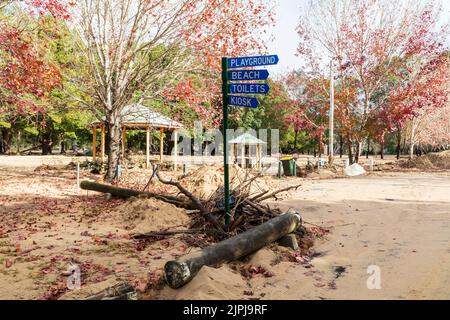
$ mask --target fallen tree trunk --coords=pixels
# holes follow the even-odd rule
[[[178,261],[170,261],[165,264],[165,277],[169,286],[173,288],[178,288],[189,282],[198,272],[202,266],[214,266],[241,258],[279,239],[287,234],[294,232],[301,224],[301,218],[299,214],[288,212],[266,222],[245,232],[206,248],[202,251],[201,255],[182,262]]]
[[[35,150],[41,148],[41,145],[36,145],[38,146],[34,146],[30,148],[23,150],[22,150],[17,153],[21,154],[29,151]]]
[[[188,209],[196,209],[188,202],[183,200],[178,197],[173,196],[169,195],[163,195],[155,193],[136,190],[117,187],[110,185],[97,183],[85,180],[80,183],[80,187],[85,190],[98,191],[96,192],[108,193],[114,196],[125,198],[142,196],[150,198],[154,198],[166,202]]]

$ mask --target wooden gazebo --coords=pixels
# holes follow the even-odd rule
[[[140,104],[134,104],[124,107],[120,114],[120,123],[122,130],[122,156],[124,156],[126,145],[126,134],[127,130],[146,130],[146,167],[150,168],[150,154],[151,136],[150,134],[152,129],[159,129],[160,133],[160,162],[163,162],[163,147],[164,131],[174,131],[175,144],[174,145],[174,161],[175,169],[177,166],[177,142],[178,138],[176,130],[183,128],[182,124],[165,116],[160,113]],[[93,161],[96,161],[97,157],[96,147],[97,145],[97,130],[99,127],[101,131],[100,156],[100,161],[103,162],[105,157],[105,116],[102,119],[91,124],[93,132],[92,150],[93,154]]]
[[[262,154],[262,146],[266,145],[266,142],[247,132],[229,141],[229,145],[233,145],[233,153],[234,163],[238,164],[240,162],[242,168],[246,168],[247,163],[252,167],[261,168]],[[256,146],[256,152],[255,156],[252,155],[250,149],[252,146]],[[241,147],[241,155],[238,154],[239,147]]]

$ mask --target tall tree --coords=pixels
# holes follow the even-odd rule
[[[440,9],[436,2],[409,1],[367,0],[360,1],[352,0],[320,0],[312,2],[305,10],[298,28],[300,39],[298,53],[305,58],[311,73],[329,74],[329,61],[333,61],[339,80],[337,85],[342,101],[336,100],[336,112],[346,137],[348,146],[356,145],[355,160],[358,160],[362,141],[368,137],[369,120],[380,111],[390,95],[385,93],[396,90],[395,86],[405,86],[405,81],[391,81],[391,77],[402,71],[399,61],[406,65],[411,61],[424,58],[426,62],[431,52],[437,53],[443,50],[445,31],[433,32]],[[395,87],[386,87],[387,82]],[[386,112],[386,116],[392,116]]]
[[[52,91],[61,84],[61,78],[58,66],[47,59],[45,51],[35,35],[36,28],[29,28],[36,25],[34,18],[30,17],[28,12],[21,7],[14,6],[15,1],[3,1],[0,10],[2,17],[0,24],[0,117],[3,123],[9,125],[2,125],[0,138],[1,152],[8,152],[15,123],[18,117],[32,117],[37,118],[46,111],[46,103]],[[7,4],[13,6],[7,8]]]
[[[290,112],[286,115],[286,121],[291,124],[295,132],[294,143],[294,149],[297,149],[297,139],[300,131],[306,132],[308,136],[316,142],[317,140],[319,154],[323,152],[323,144],[325,128],[327,121],[327,113],[329,109],[328,95],[329,85],[329,80],[299,71],[294,71],[286,75],[283,81],[289,93],[291,100],[289,107]]]
[[[91,79],[74,79],[86,94],[95,101],[85,103],[99,115],[106,115],[110,145],[108,159],[107,179],[113,178],[119,158],[120,140],[120,113],[126,105],[133,101],[142,101],[147,98],[164,98],[163,94],[173,85],[180,85],[178,95],[196,96],[180,79],[189,79],[185,75],[202,74],[214,85],[205,90],[206,96],[218,96],[220,85],[218,71],[220,67],[220,56],[242,53],[262,49],[254,35],[249,32],[273,22],[273,18],[264,0],[243,1],[239,0],[183,0],[171,1],[149,0],[80,0],[74,4],[70,12],[71,20],[70,24],[78,33],[80,41],[78,47],[85,60]]]
[[[435,112],[433,111],[446,107],[448,104],[450,93],[450,61],[448,53],[443,53],[437,56],[432,53],[430,57],[423,57],[419,60],[413,61],[399,72],[398,81],[402,83],[396,86],[395,90],[390,91],[382,109],[386,108],[388,110],[382,110],[382,117],[389,126],[395,127],[397,138],[397,159],[400,155],[401,143],[401,136],[405,123],[411,120],[409,141],[410,145],[410,158],[412,158],[414,146],[416,142],[414,138],[416,129],[420,122],[427,122],[425,113],[436,116],[440,114],[439,111]],[[439,131],[429,127],[430,136]],[[437,121],[435,125],[442,125],[446,126],[445,122]]]

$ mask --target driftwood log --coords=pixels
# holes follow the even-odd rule
[[[97,183],[85,180],[80,183],[81,189],[90,190],[104,193],[108,193],[114,196],[123,198],[136,197],[143,197],[154,198],[174,205],[181,208],[198,210],[204,218],[210,222],[215,228],[215,230],[209,229],[208,232],[217,234],[223,238],[227,236],[227,235],[223,228],[214,216],[207,211],[199,199],[198,199],[178,182],[170,180],[165,180],[160,176],[158,171],[155,173],[162,183],[173,186],[178,188],[185,198],[182,197],[143,191],[117,187],[109,185]]]
[[[108,193],[114,196],[123,198],[136,197],[140,196],[143,197],[153,198],[167,202],[183,208],[190,209],[195,209],[189,201],[185,201],[179,197],[174,196],[155,193],[136,190],[124,188],[116,187],[111,185],[103,184],[85,180],[80,183],[81,189],[95,191],[104,193]]]
[[[287,212],[260,225],[209,247],[205,248],[199,256],[183,261],[168,261],[165,265],[165,277],[169,286],[173,288],[178,288],[189,282],[198,272],[202,266],[214,266],[241,258],[279,239],[287,234],[294,232],[301,224],[301,216],[297,213]]]

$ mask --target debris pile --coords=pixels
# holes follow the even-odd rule
[[[440,170],[444,169],[449,170],[450,168],[450,150],[437,153],[430,153],[407,161],[400,164],[404,168],[412,168],[428,170]]]
[[[185,176],[180,181],[183,186],[192,191],[194,195],[203,200],[209,200],[224,184],[224,170],[223,166],[213,165],[202,165],[201,167]],[[245,181],[253,178],[253,182],[248,186],[250,194],[260,192],[269,188],[264,181],[256,181],[253,174],[243,169],[235,165],[230,167],[230,188],[232,189],[236,188]]]
[[[81,182],[81,188],[105,193],[124,198],[135,197],[156,199],[175,206],[167,207],[169,212],[175,207],[191,210],[190,214],[192,218],[190,229],[200,230],[217,241],[222,240],[236,234],[246,231],[254,226],[259,225],[281,214],[281,210],[261,203],[265,200],[274,198],[281,193],[293,189],[297,189],[301,185],[293,185],[273,191],[262,181],[258,181],[259,177],[237,167],[232,167],[230,190],[230,223],[226,224],[227,217],[224,206],[224,190],[222,186],[223,182],[220,170],[213,166],[204,166],[178,182],[172,179],[167,180],[161,176],[160,172],[156,170],[156,178],[164,185],[169,186],[178,191],[176,195],[159,192],[147,192],[115,187],[108,185],[85,181]],[[133,208],[125,208],[125,211],[140,211]],[[147,232],[149,237],[154,236],[152,229]],[[140,206],[140,200],[135,205]],[[163,211],[159,214],[163,216]]]
[[[165,192],[150,192],[127,189],[86,181],[81,182],[81,188],[107,193],[132,200],[115,209],[116,215],[124,223],[129,224],[134,233],[133,238],[144,243],[161,240],[168,236],[179,235],[186,237],[202,238],[206,243],[201,255],[184,262],[174,261],[167,262],[165,268],[165,278],[171,287],[178,287],[190,281],[203,266],[214,266],[241,258],[289,234],[296,235],[300,240],[305,233],[299,212],[283,212],[278,208],[269,206],[264,200],[276,198],[280,193],[299,188],[301,185],[290,185],[280,189],[274,190],[264,183],[264,179],[238,167],[232,167],[230,177],[230,214],[225,213],[224,203],[223,172],[215,166],[204,166],[179,180],[167,179],[157,169],[155,176],[161,184],[168,187]],[[184,271],[184,268],[189,268],[188,277]],[[255,269],[257,273],[262,270]]]
[[[131,197],[130,200],[117,207],[110,213],[113,220],[114,220],[121,226],[128,230],[132,230],[136,232],[148,232],[162,230],[167,228],[172,229],[185,226],[189,224],[190,219],[185,210],[179,208],[174,205],[158,200],[149,198]]]

